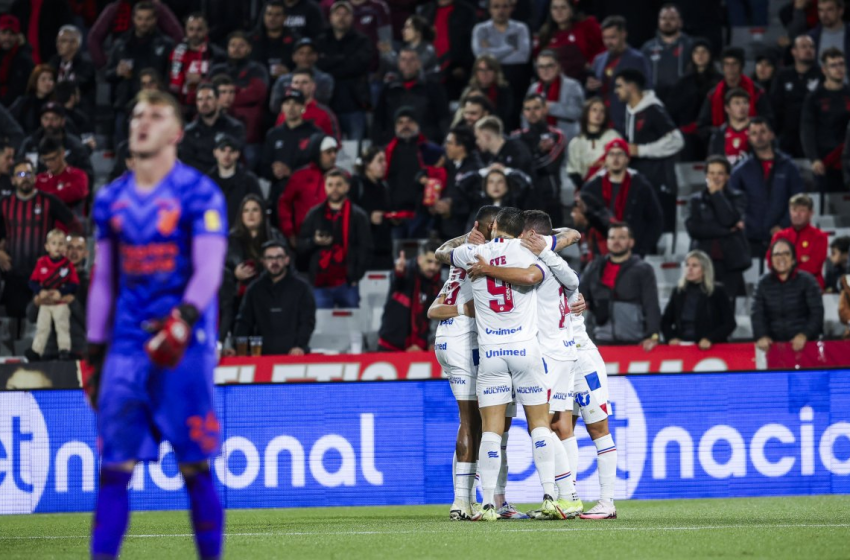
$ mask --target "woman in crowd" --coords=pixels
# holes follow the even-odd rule
[[[820,287],[815,277],[808,273],[797,269],[796,253],[794,245],[786,239],[779,239],[771,245],[769,252],[769,272],[763,275],[756,286],[752,307],[752,325],[757,347],[766,352],[774,342],[790,342],[794,351],[802,350],[806,342],[817,339],[823,332],[824,310]]]
[[[696,122],[702,105],[708,94],[723,77],[717,70],[712,59],[711,46],[705,39],[698,38],[694,41],[688,73],[679,80],[674,89],[675,93],[668,108],[669,113],[685,137],[686,145],[680,156],[682,161],[698,161],[705,158],[708,138],[703,138],[698,134]]]
[[[610,116],[603,100],[597,96],[585,101],[579,122],[580,134],[570,141],[568,147],[567,173],[577,190],[584,184],[594,177],[599,170],[603,167],[605,154],[605,146],[611,141],[622,136],[611,127]]]
[[[382,148],[375,146],[371,146],[364,150],[357,161],[356,172],[352,179],[349,194],[351,201],[365,211],[370,219],[373,249],[371,268],[379,270],[388,270],[393,268],[392,241],[392,222],[383,215],[388,211],[390,206],[389,193],[389,187],[385,180],[387,165],[386,155]]]
[[[41,110],[44,104],[54,99],[54,93],[56,82],[56,70],[48,64],[40,64],[33,69],[28,81],[25,95],[17,99],[11,106],[9,110],[21,126],[26,135],[32,135],[40,126]]]
[[[518,127],[518,115],[514,110],[514,97],[511,87],[506,80],[500,64],[496,58],[488,54],[484,54],[477,58],[472,68],[472,75],[468,86],[461,96],[463,101],[477,90],[490,101],[497,116],[503,121],[505,131],[510,131]]]
[[[755,83],[762,87],[767,92],[771,92],[777,68],[775,58],[769,54],[761,54],[756,57],[756,63],[754,71],[751,77]]]
[[[686,258],[683,274],[664,311],[661,324],[662,332],[668,344],[677,345],[683,342],[696,342],[701,350],[709,350],[712,344],[726,342],[736,327],[733,307],[722,285],[716,283],[712,262],[708,255],[702,251],[697,250],[689,252]]]
[[[471,230],[474,224],[477,209],[484,205],[492,205],[502,207],[515,207],[520,206],[522,195],[525,189],[519,174],[497,168],[493,168],[486,172],[482,180],[482,188],[477,194],[477,201],[470,206],[473,208],[465,231]]]
[[[540,30],[535,55],[542,50],[550,50],[554,51],[563,73],[569,77],[583,83],[588,75],[588,69],[590,64],[596,56],[605,50],[600,26],[595,17],[591,16],[579,21],[575,17],[575,11],[569,0],[552,0],[547,19]]]
[[[434,38],[434,30],[422,16],[412,15],[405,21],[402,31],[403,46],[413,48],[418,53],[423,74],[427,77],[437,75],[440,70],[433,44]],[[377,44],[380,52],[380,75],[398,74],[398,50],[392,48],[388,42],[381,42]]]

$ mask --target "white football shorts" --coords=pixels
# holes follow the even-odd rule
[[[573,409],[573,391],[576,360],[559,360],[543,355],[544,371],[544,376],[547,382],[547,388],[549,392],[549,409],[550,413],[567,411]]]
[[[479,351],[477,347],[477,336],[474,332],[466,336],[446,337],[437,337],[435,344],[435,350],[436,358],[449,382],[456,401],[462,401],[476,400],[476,382],[479,360]]]
[[[513,394],[518,405],[529,406],[547,404],[548,396],[543,369],[543,365],[537,341],[532,339],[527,341],[486,346],[480,347],[480,361],[477,385],[477,394],[480,408],[511,403]]]
[[[608,417],[609,406],[608,401],[608,390],[606,366],[597,349],[578,350],[578,358],[575,368],[573,395],[574,399],[573,416],[581,416],[586,424],[592,424],[604,420]]]

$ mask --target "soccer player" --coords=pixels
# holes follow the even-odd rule
[[[176,161],[183,129],[179,105],[170,95],[155,91],[140,92],[132,112],[129,144],[135,163],[134,171],[126,174],[97,194],[93,214],[97,230],[96,261],[88,306],[88,364],[91,371],[84,387],[98,414],[97,423],[101,452],[100,482],[92,530],[91,553],[93,558],[116,558],[129,520],[128,485],[136,462],[157,460],[159,443],[166,439],[172,446],[188,492],[196,544],[200,558],[220,558],[224,513],[210,473],[209,459],[220,452],[220,427],[213,408],[213,372],[216,362],[217,294],[225,261],[227,224],[224,198],[216,185],[199,172]]]

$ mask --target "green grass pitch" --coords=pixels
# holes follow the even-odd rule
[[[715,500],[621,501],[617,503],[619,519],[602,521],[501,521],[494,523],[448,522],[448,506],[229,510],[227,514],[226,558],[319,558],[328,559],[383,558],[392,559],[423,558],[578,559],[649,558],[653,559],[746,558],[817,560],[850,558],[850,496],[806,497]],[[89,513],[22,516],[0,516],[0,559],[87,558]],[[122,559],[187,560],[195,556],[187,512],[134,512]]]

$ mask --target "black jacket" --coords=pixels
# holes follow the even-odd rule
[[[293,48],[299,37],[294,31],[284,26],[282,36],[276,39],[270,39],[267,35],[264,27],[262,25],[250,36],[250,41],[252,48],[250,55],[251,59],[265,66],[271,77],[272,65],[272,61],[285,66],[291,70],[294,68],[292,60]]]
[[[743,230],[733,230],[734,226],[744,219],[747,202],[745,193],[727,188],[722,190],[711,195],[707,189],[690,197],[688,209],[689,215],[685,223],[688,233],[691,238],[691,250],[700,249],[714,260],[722,260],[729,271],[745,270],[752,265],[749,245]]]
[[[216,161],[213,151],[218,140],[224,135],[231,136],[239,145],[244,147],[246,139],[244,125],[239,121],[221,111],[218,117],[212,126],[207,125],[200,116],[186,126],[183,138],[178,149],[178,154],[181,161],[203,173],[208,172],[210,168],[216,165]]]
[[[257,177],[251,172],[245,169],[242,165],[237,164],[236,172],[231,177],[225,178],[220,178],[218,166],[214,165],[212,168],[207,170],[209,177],[219,186],[226,200],[227,214],[227,222],[229,227],[233,227],[240,218],[237,214],[243,199],[249,194],[255,194],[261,198],[263,197]]]
[[[43,106],[51,100],[47,98],[40,99],[35,94],[29,93],[20,97],[9,107],[9,111],[22,128],[25,134],[32,134],[41,126],[40,122],[41,110]]]
[[[685,127],[689,125],[696,125],[703,103],[709,92],[713,90],[723,76],[712,66],[703,73],[692,72],[686,75],[679,80],[674,89],[675,93],[667,107],[672,118],[679,127]],[[692,126],[688,131],[695,132]]]
[[[450,217],[441,219],[439,227],[442,239],[450,239],[456,237],[464,233],[468,219],[472,213],[477,212],[482,188],[482,181],[479,171],[483,166],[478,153],[474,152],[465,159],[457,163],[450,161],[446,163],[447,179],[443,197],[451,199],[451,212]]]
[[[25,137],[23,130],[7,108],[0,104],[0,130],[11,145],[17,149],[21,144]]]
[[[805,334],[808,340],[814,340],[823,332],[824,310],[820,287],[816,279],[810,274],[795,268],[785,282],[780,281],[777,275],[771,271],[763,275],[756,286],[752,304],[752,320],[753,334],[756,339],[766,336],[778,342],[788,342],[798,334]]]
[[[567,143],[563,132],[554,126],[550,126],[544,122],[514,132],[512,136],[520,140],[525,144],[532,156],[534,168],[533,189],[532,195],[527,202],[528,207],[541,209],[550,212],[560,208],[561,180],[561,173],[566,155]],[[547,152],[542,152],[539,146],[544,135],[548,136],[554,143],[552,148]]]
[[[476,23],[476,16],[473,8],[467,3],[463,1],[455,1],[453,5],[453,10],[448,19],[449,35],[449,43],[450,47],[442,59],[438,60],[441,66],[447,64],[443,71],[444,76],[451,75],[455,69],[461,68],[468,75],[474,61],[474,56],[471,48],[472,40],[472,30]],[[421,15],[427,19],[432,26],[436,23],[437,3],[429,3],[422,7]]]
[[[284,25],[296,34],[302,37],[308,37],[314,40],[325,26],[325,20],[322,11],[317,2],[310,0],[301,0],[296,2],[291,6],[287,5],[285,9],[286,18]]]
[[[383,144],[390,141],[395,134],[394,127],[395,114],[398,109],[405,106],[413,108],[416,122],[419,123],[422,132],[431,142],[442,143],[450,118],[445,91],[441,84],[428,80],[418,79],[412,87],[408,88],[400,81],[391,82],[383,87],[374,112],[373,131],[373,139],[376,144]]]
[[[88,56],[83,53],[81,48],[71,61],[70,74],[65,79],[72,78],[80,90],[80,109],[90,118],[94,118],[94,112],[96,96],[96,69],[93,63]],[[60,55],[55,55],[50,59],[50,64],[58,71],[62,62]]]
[[[705,338],[714,343],[726,342],[736,327],[733,308],[727,293],[721,284],[716,284],[713,292],[710,296],[698,286],[688,286],[684,289],[676,288],[667,304],[662,317],[661,326],[665,341],[676,339],[691,342],[697,342]],[[688,296],[697,297],[694,321],[695,336],[691,338],[684,335],[683,314]]]
[[[802,110],[800,129],[802,147],[805,157],[813,161],[822,159],[844,142],[846,131],[850,117],[850,87],[844,85],[841,90],[833,91],[828,90],[821,84],[805,98]]]
[[[379,335],[379,346],[385,350],[405,351],[412,344],[418,344],[423,350],[427,348],[430,332],[430,325],[427,318],[427,310],[436,298],[442,286],[441,275],[437,274],[430,279],[421,275],[416,258],[408,260],[404,274],[399,275],[394,271],[391,275],[391,285],[385,305]],[[421,316],[411,317],[413,305],[417,305],[421,311]],[[415,321],[419,328],[418,336],[413,337],[413,325]]]
[[[11,58],[9,65],[9,71],[6,81],[0,81],[0,101],[5,107],[9,107],[20,97],[25,93],[29,77],[34,67],[31,48],[27,45],[17,46],[14,52],[0,50],[0,62],[7,57]]]
[[[81,141],[77,136],[71,134],[66,131],[63,135],[62,139],[66,152],[66,160],[68,164],[85,172],[89,179],[89,184],[94,185],[94,173],[89,150]],[[17,153],[21,155],[38,151],[38,146],[46,134],[44,128],[39,128],[35,133],[25,138]],[[38,173],[46,171],[46,167],[39,161],[37,168]]]
[[[170,54],[174,46],[174,42],[171,38],[156,31],[151,35],[142,39],[136,37],[134,29],[130,29],[115,41],[111,49],[106,69],[106,78],[113,86],[113,95],[114,109],[125,110],[127,105],[140,90],[140,72],[147,68],[154,68],[164,80],[168,73],[168,62]],[[123,60],[133,60],[132,77],[128,79],[118,75],[117,70],[119,63]]]
[[[801,121],[803,106],[806,96],[812,91],[817,88],[823,78],[819,67],[815,64],[805,74],[799,74],[793,66],[780,70],[776,76],[770,93],[775,117],[775,132],[782,150],[795,158],[804,158],[800,136]]]
[[[378,270],[385,270],[393,267],[392,250],[392,223],[388,220],[382,220],[380,224],[376,225],[371,222],[371,214],[376,211],[383,212],[388,212],[391,208],[390,202],[389,187],[384,179],[375,184],[364,175],[359,174],[352,177],[349,195],[352,201],[365,212],[369,221],[373,246],[372,262],[371,267]]]
[[[302,280],[289,272],[275,284],[265,271],[247,290],[241,303],[234,331],[235,337],[256,336],[263,336],[262,355],[277,355],[288,354],[292,348],[297,347],[307,351],[310,339],[314,329],[316,308],[311,288]]]
[[[348,250],[346,262],[347,270],[347,283],[352,284],[361,280],[370,266],[373,247],[369,219],[366,213],[355,204],[351,204],[348,240]],[[320,266],[319,261],[322,247],[315,244],[314,235],[317,231],[333,231],[333,228],[325,217],[326,203],[322,203],[311,209],[307,214],[300,230],[297,249],[299,253],[309,260],[309,273],[311,281],[315,281],[315,276]],[[343,242],[335,239],[337,243]]]
[[[67,0],[44,0],[41,7],[38,23],[38,34],[39,50],[42,62],[48,62],[56,53],[56,38],[60,28],[64,25],[74,23],[72,13]],[[22,32],[26,37],[29,26],[32,8],[30,0],[16,0],[9,9],[10,13],[18,18]]]
[[[304,121],[298,126],[292,129],[285,123],[270,129],[266,134],[259,171],[260,175],[273,183],[279,182],[272,172],[272,163],[281,162],[287,165],[292,172],[310,162],[310,152],[311,138],[318,134],[324,137],[324,133],[311,121]]]
[[[316,65],[319,69],[332,75],[335,81],[331,106],[336,115],[367,110],[371,105],[371,95],[368,83],[368,74],[374,55],[374,48],[366,35],[352,29],[338,41],[331,29],[320,34],[315,40],[315,45],[319,55]]]
[[[508,137],[502,147],[497,154],[482,153],[481,158],[485,165],[488,166],[494,163],[501,163],[506,167],[520,171],[528,177],[529,182],[533,182],[536,176],[535,171],[535,164],[533,156],[530,150],[522,140]]]

